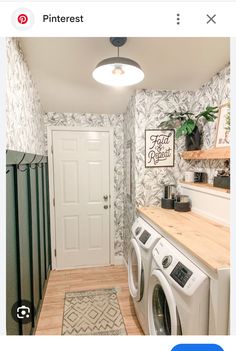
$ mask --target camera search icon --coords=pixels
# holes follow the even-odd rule
[[[17,317],[18,319],[29,318],[30,316],[30,308],[24,305],[23,305],[17,308]]]
[[[20,300],[22,301],[18,301],[12,306],[11,313],[12,317],[17,323],[26,324],[32,322],[33,319],[35,314],[35,310],[33,305],[30,301],[26,300]]]

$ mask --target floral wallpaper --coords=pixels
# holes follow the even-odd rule
[[[210,81],[205,84],[195,93],[190,106],[192,112],[197,113],[202,110],[205,106],[209,105],[214,106],[219,106],[225,101],[230,99],[230,67],[229,65],[215,75]],[[208,174],[208,181],[213,184],[213,178],[217,169],[223,168],[224,160],[211,160],[195,161],[191,161],[185,162],[185,169],[190,171],[194,170],[203,171]],[[212,123],[207,123],[203,124],[203,144],[202,148],[206,149],[214,147],[216,139],[217,125],[218,121],[216,120]]]
[[[45,129],[45,143],[47,146],[47,126],[51,125],[58,126],[70,126],[93,127],[114,127],[114,192],[115,196],[114,203],[114,213],[115,235],[115,256],[123,256],[123,229],[124,225],[123,221],[124,181],[123,183],[124,175],[124,169],[123,165],[124,151],[123,146],[124,142],[123,127],[123,115],[101,115],[95,114],[63,113],[50,112],[45,115],[44,119]]]
[[[7,38],[6,41],[7,66],[6,79],[6,149],[31,153],[44,154],[45,149],[44,142],[43,110],[40,101],[37,89],[23,55],[18,39],[14,38]]]
[[[136,97],[132,96],[129,102],[124,120],[124,233],[123,254],[127,261],[129,244],[131,236],[131,227],[133,223],[135,216],[135,200],[136,196],[135,171],[135,163],[134,161],[136,156],[135,123],[135,98]],[[131,175],[131,197],[126,196],[128,192],[127,185],[127,176],[129,176],[129,172]],[[128,165],[128,159],[129,159],[127,154],[129,151],[127,143],[131,142],[131,161]],[[128,166],[130,170],[130,173],[127,169]]]
[[[184,180],[184,172],[188,170],[201,171],[207,172],[209,182],[213,182],[213,177],[217,169],[223,167],[223,160],[195,161],[186,161],[181,158],[181,154],[185,147],[185,138],[183,137],[175,140],[175,164],[173,168],[145,168],[145,129],[156,129],[160,123],[165,117],[167,112],[171,112],[175,110],[189,110],[195,113],[202,111],[208,105],[219,106],[224,100],[229,99],[230,93],[230,67],[227,66],[199,89],[195,92],[189,91],[168,91],[138,90],[130,100],[124,118],[124,129],[125,142],[129,138],[129,134],[132,130],[132,136],[134,149],[133,151],[134,155],[132,165],[134,172],[134,177],[133,182],[134,186],[135,200],[131,204],[124,200],[124,221],[125,225],[124,234],[124,254],[126,261],[131,231],[132,222],[135,216],[135,209],[139,206],[156,206],[160,204],[160,200],[163,195],[163,188],[164,184],[175,183],[178,187],[179,181]],[[216,134],[217,121],[202,125],[203,131],[203,148],[209,148],[214,146]]]
[[[168,168],[164,167],[158,168],[145,168],[144,164],[145,148],[145,129],[155,129],[163,119],[168,111],[178,110],[179,108],[186,109],[192,98],[192,94],[187,92],[155,91],[149,91],[143,90],[137,92],[136,97],[135,139],[136,139],[135,177],[136,185],[136,206],[158,205],[163,194],[163,184],[176,183],[180,176],[182,169],[180,162],[179,152],[183,150],[184,138],[175,141],[175,166]]]

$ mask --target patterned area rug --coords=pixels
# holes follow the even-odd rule
[[[64,313],[62,331],[62,335],[127,335],[117,296],[117,291],[114,287],[110,289],[90,290],[86,291],[65,293]]]

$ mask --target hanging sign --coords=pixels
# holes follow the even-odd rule
[[[174,167],[174,151],[175,131],[171,129],[163,129],[165,130],[158,129],[153,130],[145,130],[145,167]]]

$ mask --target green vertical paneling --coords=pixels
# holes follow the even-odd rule
[[[20,299],[19,278],[19,266],[18,268],[19,260],[18,244],[17,235],[17,218],[15,198],[14,171],[14,167],[12,166],[7,167],[6,182],[6,211],[7,215],[6,220],[6,279],[7,277],[6,286],[7,289],[6,294],[6,300],[7,304],[6,309],[6,317],[7,335],[16,335],[20,334],[20,328],[19,324],[15,322],[11,315],[11,311],[12,305]]]
[[[27,218],[28,216],[29,230],[29,244],[30,252],[29,250],[30,264],[30,284],[31,298],[30,300],[32,304],[33,307],[34,305],[34,290],[33,263],[33,251],[32,232],[32,217],[31,198],[31,193],[30,174],[30,168],[28,164],[25,169],[26,169],[27,185],[28,205],[28,213]],[[34,308],[31,312],[32,316],[32,323],[31,327],[33,328],[35,324],[35,312]]]
[[[42,296],[40,288],[41,287],[41,283],[39,267],[40,266],[39,253],[40,255],[39,248],[38,232],[37,219],[37,207],[36,184],[36,174],[35,169],[30,168],[29,172],[30,180],[30,189],[31,205],[31,209],[32,231],[32,250],[33,272],[33,283],[34,305],[37,313],[39,306],[40,301],[40,297]]]
[[[47,274],[51,267],[50,236],[49,201],[48,173],[47,158],[39,155],[25,154],[20,152],[8,151],[7,156],[8,171],[6,176],[7,196],[7,220],[7,311],[7,334],[12,335],[20,334],[27,335],[31,334],[35,326],[34,322],[38,319],[38,313],[42,300],[43,290],[47,278]],[[36,314],[33,323],[23,325],[15,323],[11,316],[11,308],[14,303],[23,299],[31,301],[35,305]],[[16,167],[20,161],[20,170]]]
[[[18,203],[19,229],[20,256],[20,268],[21,290],[21,298],[25,300],[32,301],[32,294],[31,285],[32,287],[31,278],[31,256],[30,252],[31,248],[30,227],[29,218],[29,211],[28,190],[27,171],[23,172],[17,170],[17,183],[18,191],[17,195]],[[31,323],[22,325],[23,334],[26,335],[30,334],[32,327]]]
[[[43,210],[43,196],[42,191],[43,193],[42,184],[42,168],[37,168],[36,171],[37,180],[38,196],[38,207],[39,225],[39,229],[40,249],[40,256],[41,276],[41,287],[43,290],[45,281],[46,276],[45,265],[45,249],[44,230]]]
[[[44,218],[44,230],[45,248],[45,261],[46,275],[48,275],[49,267],[49,260],[48,253],[49,249],[48,244],[48,232],[47,209],[47,203],[46,184],[46,180],[45,165],[43,165],[42,172],[42,177],[43,195],[43,208],[44,214],[43,212]]]
[[[48,259],[50,268],[51,270],[51,242],[50,225],[50,213],[49,196],[49,186],[48,169],[48,163],[45,163],[45,180],[46,198],[46,207],[47,219],[48,237]]]

